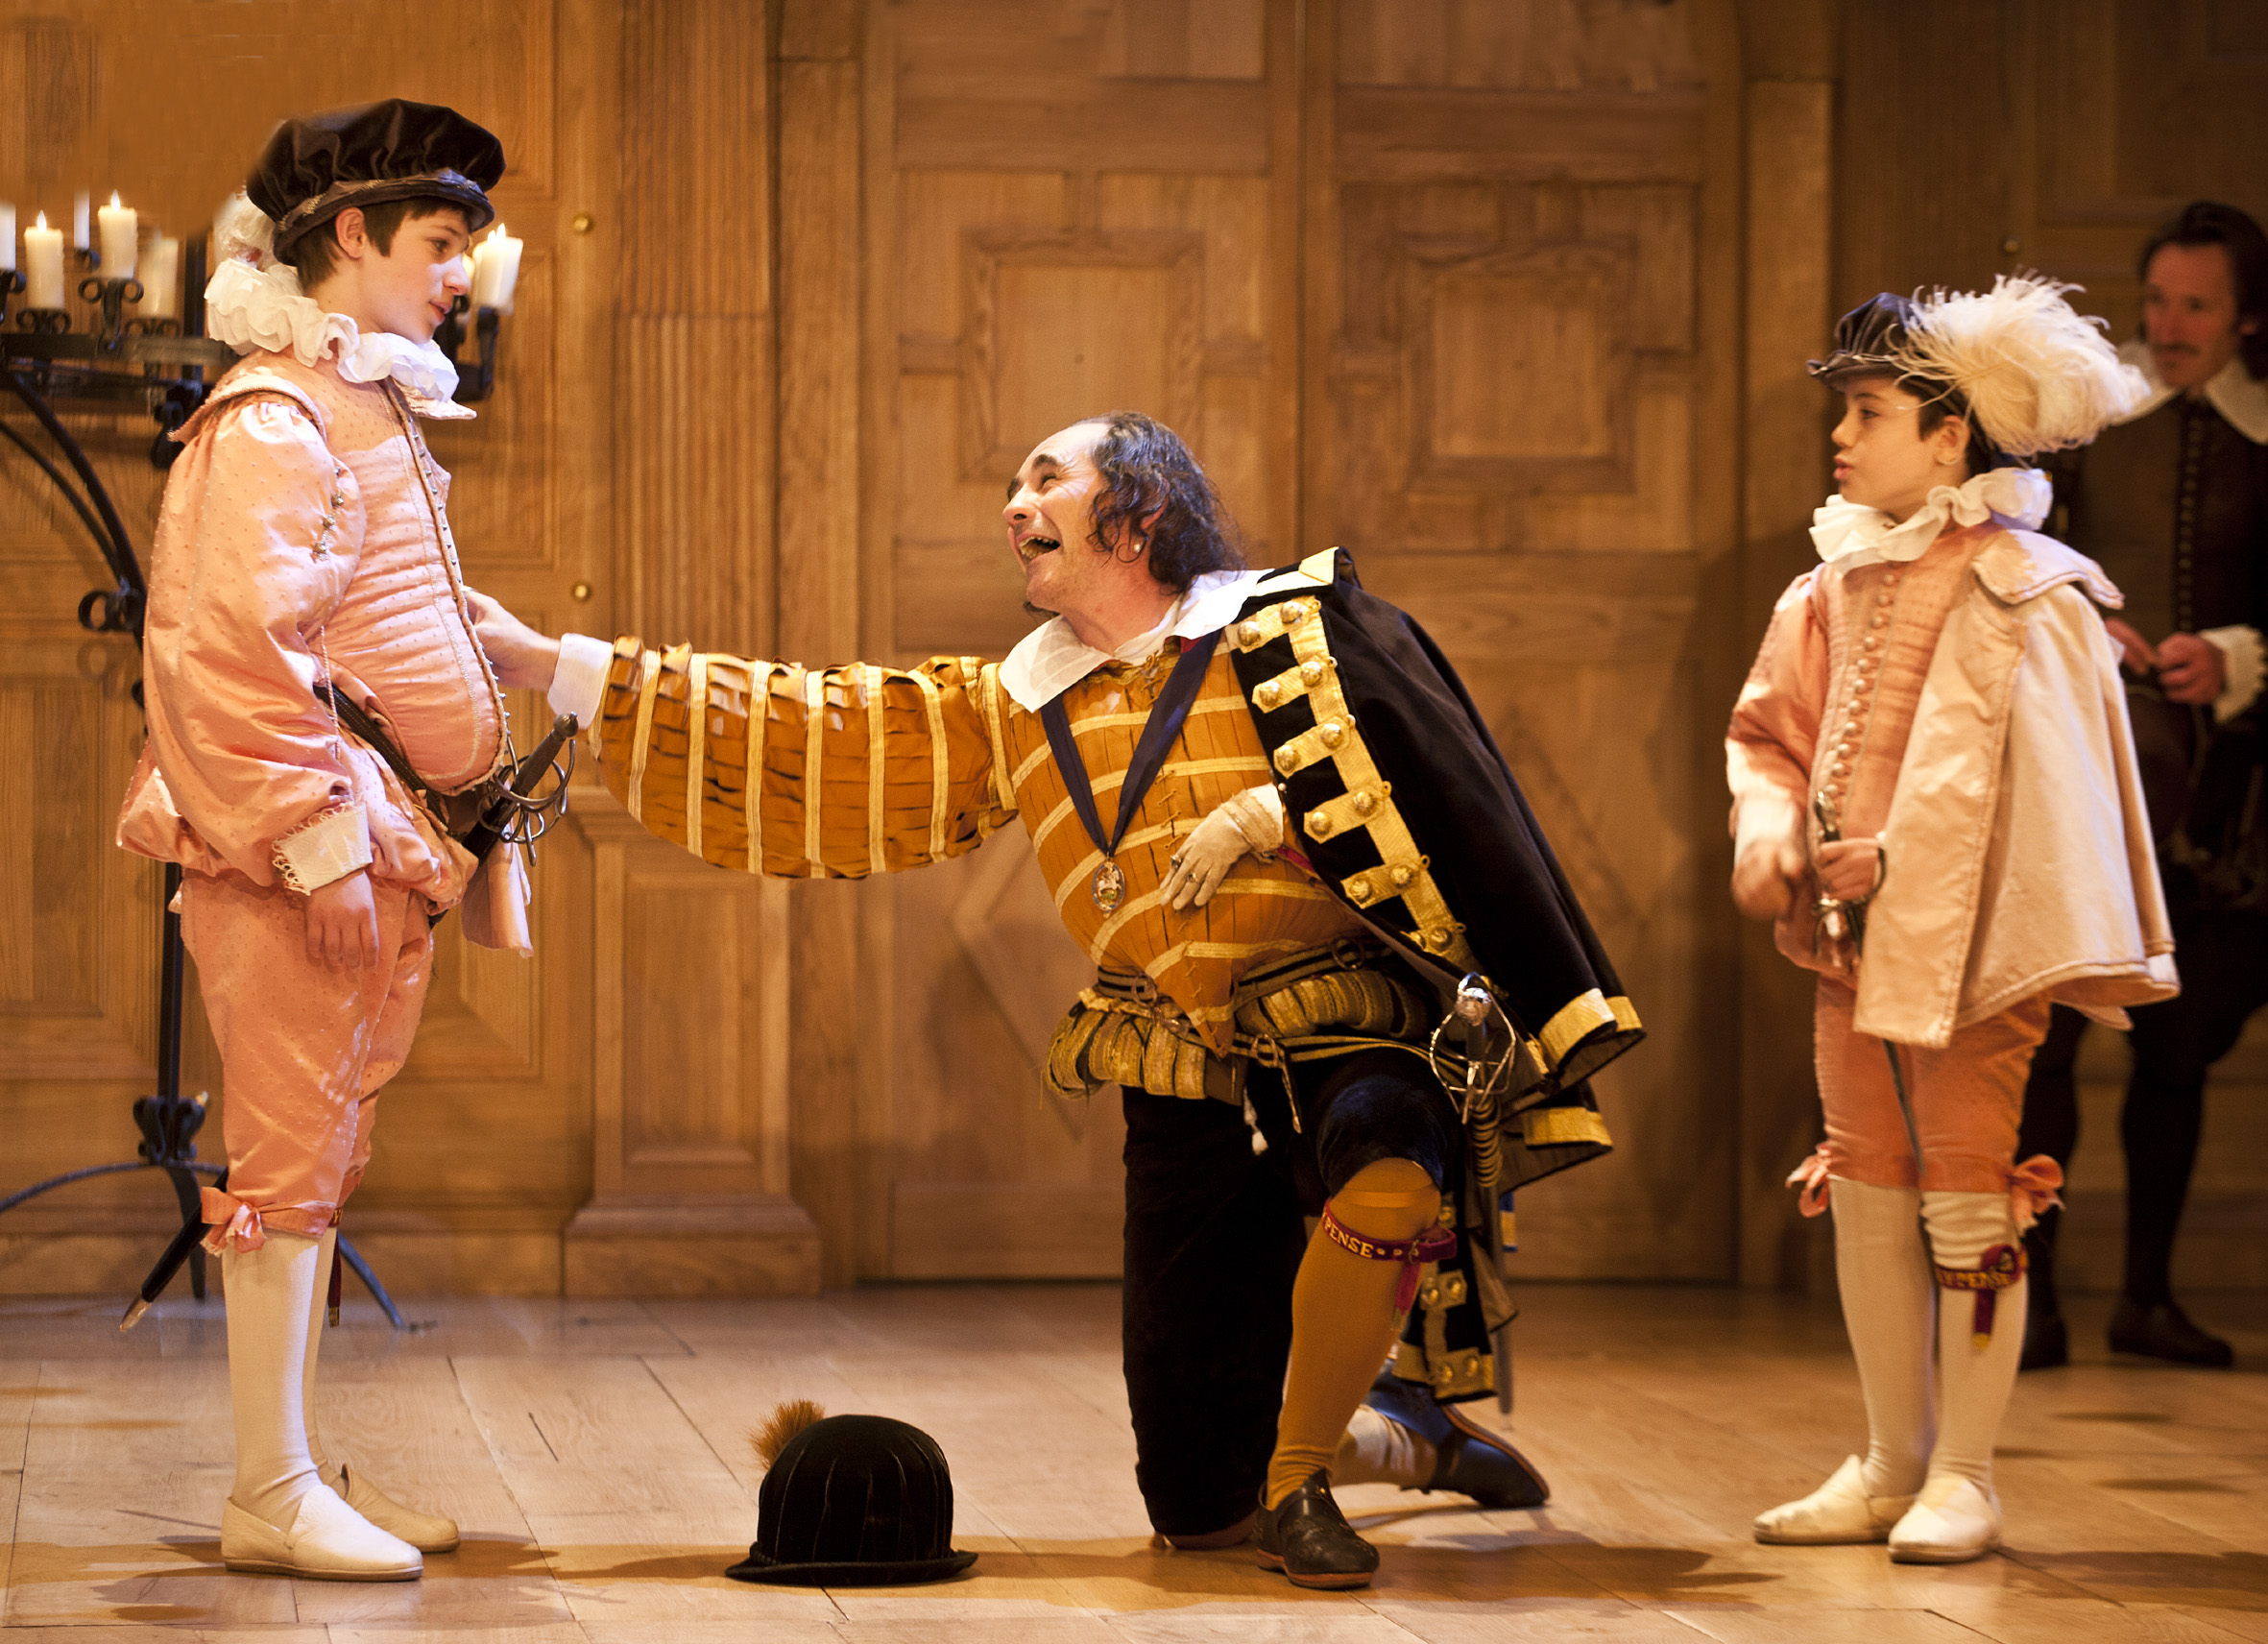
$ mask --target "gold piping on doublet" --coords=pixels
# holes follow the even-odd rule
[[[688,662],[688,736],[686,787],[686,849],[696,857],[702,856],[703,828],[702,802],[704,768],[707,755],[709,658],[707,653],[692,652]]]
[[[649,754],[652,724],[662,667],[661,654],[649,649],[642,652],[639,659],[640,680],[639,700],[632,749],[632,762],[628,790],[628,808],[634,819],[643,820],[643,787]]]
[[[1593,988],[1576,997],[1555,1013],[1537,1034],[1552,1066],[1556,1068],[1574,1047],[1599,1028],[1615,1024],[1618,1016],[1599,989]]]
[[[1612,1146],[1612,1140],[1601,1115],[1587,1108],[1577,1106],[1532,1107],[1519,1115],[1523,1140],[1530,1148],[1586,1144]]]

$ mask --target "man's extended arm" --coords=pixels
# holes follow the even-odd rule
[[[718,865],[785,877],[856,877],[914,867],[969,851],[1015,813],[1001,737],[1001,695],[992,667],[973,658],[940,658],[903,671],[859,664],[821,670],[681,647],[657,653],[627,638],[611,646],[581,636],[546,641],[485,599],[477,609],[480,636],[500,677],[509,686],[546,689],[556,712],[576,712],[597,734],[606,784],[651,831]],[[749,770],[760,772],[751,806]]]

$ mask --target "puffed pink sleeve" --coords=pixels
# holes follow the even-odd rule
[[[1798,578],[1778,600],[1759,652],[1735,705],[1726,736],[1727,776],[1732,798],[1730,824],[1738,852],[1758,839],[1801,836],[1819,725],[1828,685],[1827,637],[1816,612],[1816,570]]]
[[[210,850],[257,883],[281,877],[302,890],[329,882],[371,860],[368,828],[326,706],[316,695],[318,632],[352,578],[362,538],[361,505],[351,476],[333,457],[306,411],[277,397],[249,398],[221,408],[183,452],[170,479],[156,546],[145,639],[145,689],[153,755],[179,812]]]

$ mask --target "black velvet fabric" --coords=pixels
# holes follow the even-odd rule
[[[1403,612],[1361,589],[1350,557],[1340,551],[1332,586],[1316,592],[1329,649],[1355,725],[1486,978],[1509,1015],[1531,1035],[1589,989],[1614,999],[1625,991],[1503,756],[1454,669],[1421,628]],[[1299,833],[1299,817],[1346,790],[1331,760],[1296,772],[1283,786],[1291,829],[1325,886],[1339,894],[1344,879],[1381,864],[1368,831],[1350,827],[1318,841]],[[1570,1050],[1545,1083],[1553,1094],[1573,1088],[1643,1038],[1643,1029],[1603,1026]],[[1270,751],[1315,725],[1314,707],[1304,693],[1253,717]],[[1235,655],[1238,676],[1247,691],[1294,665],[1287,637]],[[1407,939],[1414,925],[1401,900],[1389,897],[1359,912],[1407,945],[1406,955],[1437,974],[1441,960]],[[1293,595],[1273,592],[1256,596],[1244,609],[1254,614]]]
[[[1198,1535],[1228,1528],[1254,1511],[1273,1447],[1291,1335],[1291,1293],[1307,1243],[1305,1221],[1359,1170],[1387,1157],[1411,1158],[1439,1183],[1453,1181],[1460,1144],[1454,1110],[1420,1060],[1404,1052],[1382,1050],[1315,1065],[1294,1131],[1283,1091],[1266,1072],[1254,1070],[1254,1100],[1269,1148],[1257,1156],[1239,1107],[1126,1090],[1123,1365],[1137,1446],[1137,1481],[1155,1529],[1170,1535]]]
[[[277,126],[245,187],[253,204],[277,223],[276,245],[279,254],[342,209],[413,196],[446,200],[465,210],[470,231],[485,227],[495,216],[486,193],[501,180],[506,165],[502,146],[490,132],[448,108],[390,98],[380,102],[292,118]],[[312,201],[318,207],[298,219],[292,212]]]
[[[746,1559],[725,1573],[746,1582],[839,1585],[899,1584],[941,1580],[966,1569],[977,1556],[950,1548],[954,1503],[947,1462],[933,1439],[910,1424],[879,1415],[848,1414],[821,1419],[789,1440],[765,1475],[759,1492],[759,1535]]]

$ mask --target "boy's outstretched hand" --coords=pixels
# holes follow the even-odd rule
[[[489,596],[468,589],[466,598],[474,622],[475,633],[500,684],[507,689],[549,689],[558,670],[559,641],[534,631]]]
[[[359,869],[308,893],[305,916],[307,952],[310,960],[336,970],[366,968],[378,962],[379,936],[374,900],[366,869]]]

